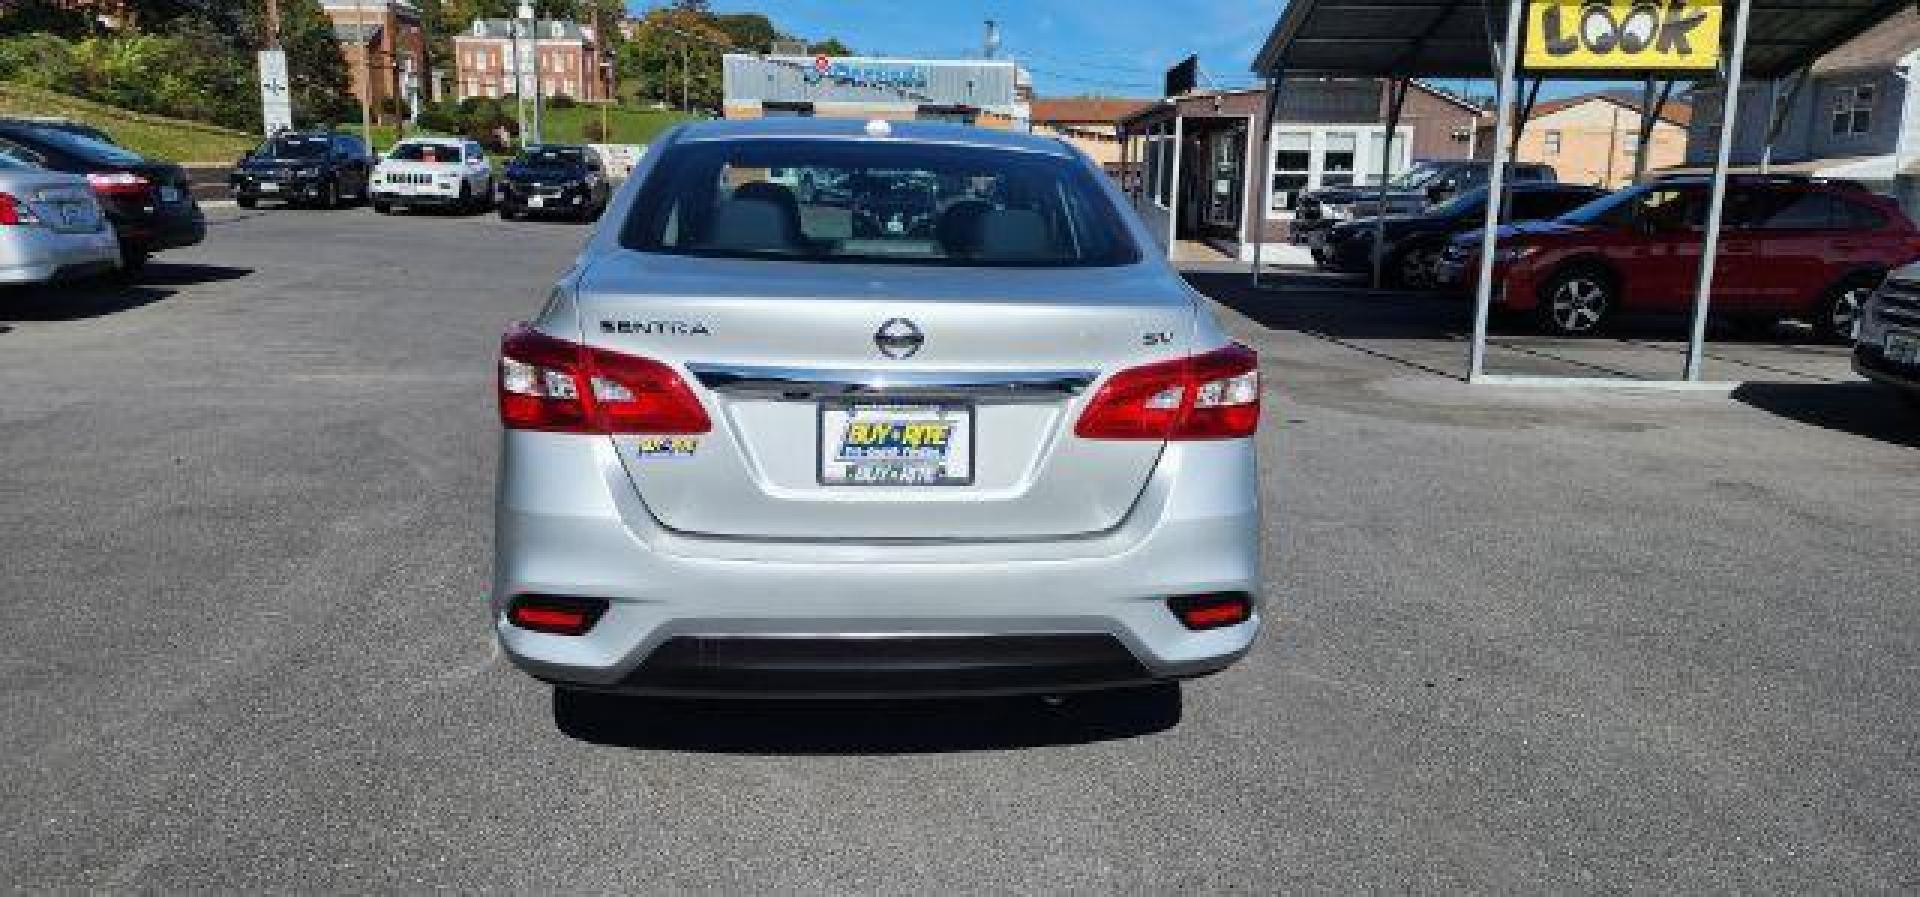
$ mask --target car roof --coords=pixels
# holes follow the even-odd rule
[[[872,120],[804,117],[777,117],[751,120],[714,120],[687,124],[675,130],[672,142],[692,142],[778,138],[906,142],[994,148],[1071,157],[1071,149],[1059,139],[956,123],[908,121],[887,121],[887,134],[875,135],[867,131]]]

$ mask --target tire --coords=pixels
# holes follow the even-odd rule
[[[340,205],[337,181],[328,180],[318,201],[318,207],[325,210],[335,209]]]
[[[371,204],[375,212],[382,215],[391,214],[392,209],[389,203],[378,201],[376,200]]]
[[[257,198],[246,196],[236,196],[235,202],[240,209],[255,209],[258,204]]]
[[[497,213],[500,220],[507,221],[512,221],[517,219],[519,215],[516,211],[509,206],[503,204],[498,206]]]
[[[472,191],[470,184],[463,181],[461,187],[461,192],[455,209],[458,214],[471,214],[478,210],[478,202]]]
[[[1422,242],[1400,249],[1389,257],[1386,273],[1390,284],[1401,289],[1420,290],[1431,290],[1437,287],[1434,269],[1439,260],[1441,250],[1438,245],[1428,242]]]
[[[1557,272],[1541,289],[1535,317],[1541,329],[1548,333],[1563,336],[1589,335],[1602,329],[1617,310],[1619,290],[1612,277],[1602,270],[1591,267],[1574,267]]]
[[[121,248],[121,266],[118,274],[123,278],[133,278],[142,273],[147,267],[151,259],[151,253],[129,247],[123,244]]]
[[[1850,344],[1854,338],[1854,329],[1865,301],[1879,285],[1881,278],[1877,276],[1858,275],[1849,278],[1828,291],[1816,308],[1816,316],[1812,324],[1817,335],[1825,342]]]

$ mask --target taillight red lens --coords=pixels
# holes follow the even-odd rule
[[[1074,430],[1079,437],[1094,439],[1161,439],[1184,440],[1238,438],[1255,434],[1261,409],[1257,354],[1236,343],[1206,354],[1141,366],[1117,372],[1102,385],[1081,416]]]
[[[23,205],[11,194],[0,192],[0,226],[15,226],[30,223],[32,219],[31,213],[23,209]]]
[[[531,595],[525,595],[514,598],[507,612],[508,621],[518,628],[555,635],[576,636],[583,635],[592,628],[606,611],[607,601],[600,599]]]
[[[138,195],[143,196],[151,191],[152,184],[146,177],[130,172],[103,172],[87,174],[87,179],[95,193],[103,195]]]
[[[510,429],[595,433],[696,434],[710,431],[711,421],[698,398],[673,368],[660,362],[570,342],[543,334],[522,324],[503,337],[499,374],[499,399],[502,424]]]

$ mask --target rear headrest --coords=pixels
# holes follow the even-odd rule
[[[755,181],[743,185],[733,190],[732,198],[738,200],[753,199],[771,201],[786,208],[798,209],[797,199],[793,191],[784,185],[763,181]]]
[[[982,213],[978,223],[978,255],[985,259],[1010,260],[1046,259],[1055,256],[1044,218],[1037,212],[1024,209],[999,209]]]
[[[769,199],[728,199],[720,205],[715,217],[709,247],[720,250],[738,252],[797,252],[801,244],[794,214]]]

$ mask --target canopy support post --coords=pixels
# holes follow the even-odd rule
[[[1273,125],[1279,99],[1280,86],[1284,77],[1283,71],[1277,69],[1266,79],[1267,92],[1257,140],[1251,134],[1247,145],[1251,148],[1256,145],[1261,148],[1261,155],[1255,167],[1260,172],[1254,199],[1257,206],[1250,231],[1253,242],[1253,252],[1251,268],[1251,286],[1260,288],[1267,220],[1271,210],[1272,193]]]
[[[1470,351],[1469,382],[1477,381],[1484,375],[1488,324],[1491,305],[1496,242],[1502,203],[1497,201],[1505,187],[1506,173],[1514,143],[1512,118],[1515,104],[1516,79],[1519,67],[1521,27],[1525,11],[1525,0],[1509,0],[1504,43],[1496,52],[1499,69],[1496,108],[1496,134],[1489,174],[1488,197],[1476,286],[1473,332]],[[1491,17],[1491,2],[1487,13]]]
[[[1784,128],[1786,120],[1797,101],[1799,95],[1810,76],[1810,69],[1804,68],[1796,74],[1785,95],[1784,102],[1780,99],[1778,79],[1774,80],[1772,89],[1773,105],[1769,111],[1769,126],[1762,150],[1762,156],[1759,168],[1761,174],[1771,173],[1774,145]]]
[[[1380,179],[1371,254],[1372,287],[1377,290],[1384,286],[1384,272],[1385,220],[1389,213],[1388,198],[1388,181],[1391,175],[1394,142],[1410,85],[1410,78],[1401,78],[1389,82],[1389,107],[1380,166]]]
[[[1721,130],[1712,180],[1711,196],[1703,243],[1684,379],[1693,383],[1701,380],[1706,327],[1720,239],[1733,140],[1736,129],[1752,0],[1737,0],[1732,49],[1725,67],[1725,93],[1723,102]]]
[[[1182,158],[1184,154],[1184,117],[1180,115],[1176,103],[1174,122],[1171,138],[1172,142],[1167,210],[1167,252],[1170,259],[1174,258],[1178,244],[1178,228],[1180,219]]]

